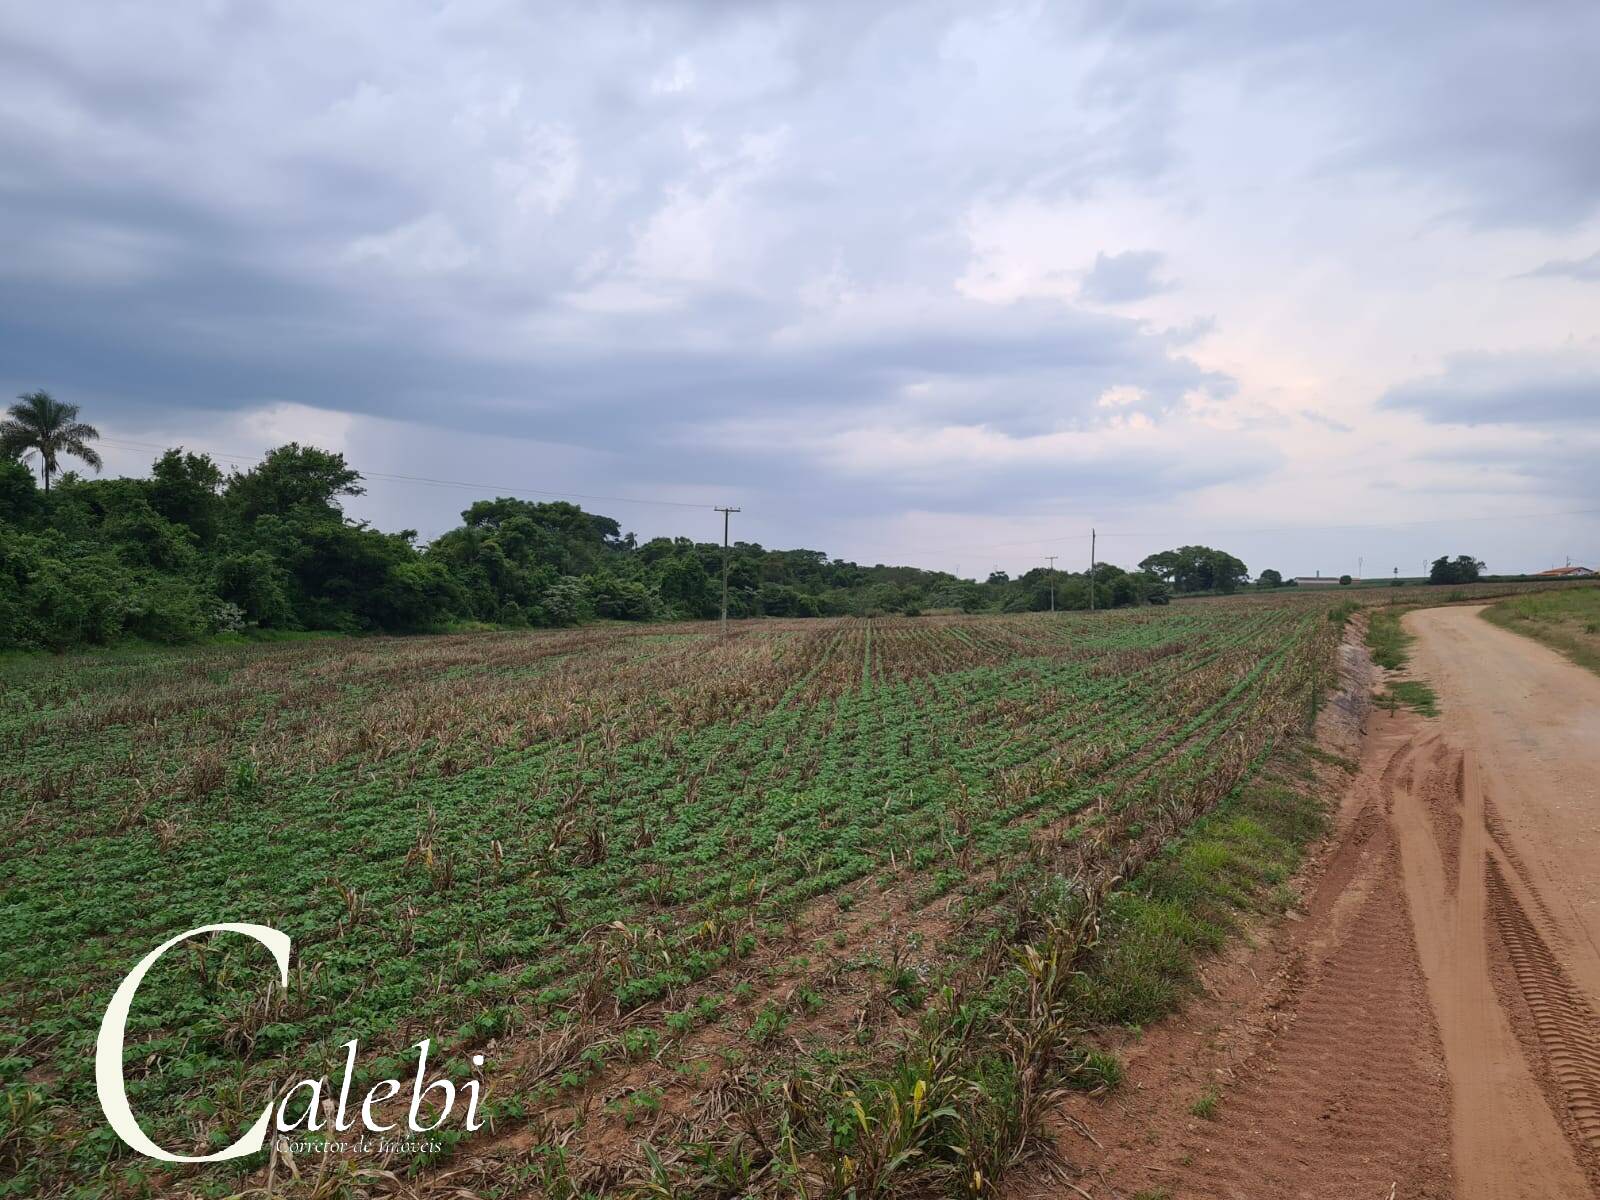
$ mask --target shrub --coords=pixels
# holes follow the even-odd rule
[[[157,577],[143,583],[127,600],[124,618],[126,630],[138,637],[162,643],[180,643],[196,640],[211,629],[210,611],[211,606],[197,589],[183,581]]]
[[[294,622],[288,596],[290,582],[287,574],[268,553],[256,552],[228,554],[216,562],[212,572],[212,585],[219,599],[237,606],[245,622],[274,628],[291,627]]]
[[[541,597],[541,604],[548,623],[557,626],[576,624],[592,615],[588,593],[581,579],[570,577],[563,577],[547,587]]]

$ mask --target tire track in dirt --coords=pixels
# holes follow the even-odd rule
[[[1458,1196],[1463,1198],[1518,1197],[1537,1200],[1590,1195],[1578,1157],[1542,1083],[1536,1062],[1530,1059],[1494,986],[1494,958],[1487,934],[1491,910],[1489,881],[1494,843],[1487,825],[1483,782],[1475,755],[1445,742],[1407,734],[1418,722],[1409,717],[1396,736],[1407,737],[1399,753],[1414,757],[1417,766],[1390,795],[1391,820],[1399,848],[1406,899],[1451,1082],[1451,1133]],[[1442,837],[1440,814],[1454,813],[1460,822]]]
[[[1393,844],[1383,844],[1376,855],[1382,873],[1336,948],[1325,958],[1314,981],[1297,998],[1292,1024],[1272,1043],[1235,1073],[1244,1081],[1221,1095],[1216,1124],[1197,1122],[1184,1140],[1184,1150],[1204,1165],[1178,1194],[1203,1200],[1254,1200],[1259,1197],[1308,1198],[1371,1196],[1444,1197],[1451,1193],[1439,1147],[1447,1141],[1448,1097],[1438,1043],[1397,874]]]
[[[1386,808],[1392,782],[1411,779],[1415,764],[1395,745],[1383,756],[1369,757],[1342,810],[1338,833],[1322,847],[1308,871],[1305,916],[1262,931],[1267,944],[1232,954],[1205,971],[1206,995],[1128,1048],[1130,1086],[1105,1099],[1072,1101],[1068,1111],[1092,1132],[1092,1137],[1062,1132],[1058,1147],[1076,1167],[1075,1194],[1103,1200],[1149,1195],[1185,1200],[1337,1200],[1354,1197],[1450,1200],[1454,1197],[1450,1157],[1450,1091],[1400,878],[1398,851]],[[1064,1195],[1060,1187],[1041,1180],[1014,1193],[1027,1200]],[[1215,1113],[1200,1117],[1192,1105],[1214,1095]]]
[[[1490,908],[1510,957],[1519,988],[1533,1016],[1539,1040],[1578,1131],[1591,1150],[1600,1151],[1600,1031],[1600,1020],[1580,992],[1574,987],[1522,908],[1511,894],[1497,865],[1491,862],[1489,876]]]
[[[1372,714],[1360,770],[1345,796],[1338,829],[1310,878],[1306,918],[1268,933],[1269,944],[1230,955],[1206,975],[1207,995],[1143,1038],[1129,1058],[1129,1084],[1120,1095],[1070,1106],[1094,1136],[1060,1138],[1079,1195],[1117,1200],[1143,1194],[1198,1200],[1448,1197],[1452,1200],[1579,1200],[1600,1195],[1600,874],[1600,688],[1592,675],[1482,621],[1470,609],[1414,613],[1418,669],[1441,693],[1442,717]],[[1018,1191],[1031,1199],[1062,1194],[1041,1185]]]

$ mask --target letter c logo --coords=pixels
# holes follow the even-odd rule
[[[95,1061],[98,1098],[112,1128],[133,1150],[156,1160],[178,1163],[197,1163],[221,1161],[244,1156],[262,1149],[272,1110],[271,1102],[244,1137],[222,1150],[209,1155],[189,1156],[171,1154],[151,1141],[139,1126],[128,1101],[123,1074],[123,1053],[125,1026],[135,993],[147,972],[164,953],[178,943],[208,932],[234,932],[253,938],[268,947],[279,967],[280,985],[287,988],[291,938],[278,930],[257,924],[225,923],[202,926],[175,936],[147,955],[121,983],[108,1006],[98,1034]]]

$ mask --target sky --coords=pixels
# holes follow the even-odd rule
[[[586,3],[216,0],[182,4],[58,1],[0,7],[0,395],[45,387],[100,428],[107,473],[143,474],[162,446],[182,444],[237,467],[289,439],[342,451],[368,480],[350,515],[435,537],[479,496],[575,497],[639,534],[720,538],[718,504],[735,505],[734,538],[975,575],[1086,563],[1095,528],[1099,559],[1130,566],[1151,551],[1198,541],[1286,574],[1416,574],[1430,557],[1469,552],[1501,572],[1600,562],[1600,6],[1590,0],[1204,4]]]

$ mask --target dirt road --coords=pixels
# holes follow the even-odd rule
[[[1074,1107],[1093,1139],[1062,1132],[1061,1150],[1079,1169],[1073,1187],[1095,1200],[1139,1195],[1226,1200],[1366,1198],[1373,1200],[1576,1200],[1600,1195],[1600,677],[1535,643],[1485,622],[1475,607],[1419,610],[1404,620],[1416,638],[1410,673],[1431,683],[1439,694],[1439,717],[1373,712],[1335,834],[1315,874],[1302,919],[1263,933],[1262,942],[1209,968],[1204,999],[1130,1048],[1130,1087],[1114,1100]],[[1214,1113],[1198,1118],[1191,1102],[1204,1089],[1218,1097]],[[1029,1196],[1071,1194],[1040,1187]]]
[[[1414,666],[1439,692],[1444,709],[1437,728],[1414,733],[1394,754],[1393,816],[1399,835],[1407,894],[1452,1083],[1454,1148],[1460,1196],[1581,1196],[1589,1194],[1580,1174],[1600,1152],[1600,845],[1600,679],[1549,649],[1483,621],[1474,607],[1413,612],[1404,623],[1415,636]]]

